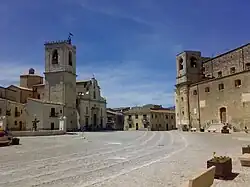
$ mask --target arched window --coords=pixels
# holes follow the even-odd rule
[[[72,53],[73,52],[69,51],[68,59],[68,63],[71,67],[72,65]]]
[[[191,57],[190,60],[190,64],[192,68],[196,68],[197,66],[197,59],[195,57]]]
[[[52,54],[52,64],[58,64],[58,51],[56,50],[54,50]]]
[[[179,60],[179,70],[182,70],[183,68],[183,59],[181,57]]]

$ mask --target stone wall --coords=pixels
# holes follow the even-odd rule
[[[199,109],[200,111],[200,115],[201,125],[203,126],[207,123],[217,123],[221,121],[220,116],[220,108],[225,106],[226,110],[226,119],[228,123],[240,128],[246,125],[250,128],[250,99],[247,94],[250,94],[250,71],[247,71],[240,73],[226,77],[201,83],[197,85],[193,85],[190,89],[190,110],[192,119],[199,119]],[[241,86],[235,86],[235,80],[241,80]],[[224,83],[224,89],[220,91],[218,85]],[[197,96],[192,94],[194,89],[198,90]],[[194,120],[192,124],[197,127],[197,121]],[[209,86],[209,92],[204,91]],[[193,113],[197,110],[197,114]]]

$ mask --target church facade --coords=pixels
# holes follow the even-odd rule
[[[65,40],[45,43],[45,66],[44,77],[35,74],[35,70],[31,68],[28,74],[20,76],[20,86],[12,85],[6,88],[0,87],[0,117],[4,118],[9,129],[18,130],[31,130],[34,119],[40,120],[36,129],[51,130],[59,129],[59,118],[65,117],[66,121],[66,126],[67,130],[78,130],[83,127],[92,130],[102,129],[106,127],[106,99],[101,96],[100,87],[97,80],[95,78],[85,81],[76,81],[76,46],[72,45],[70,40]]]

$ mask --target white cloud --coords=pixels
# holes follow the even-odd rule
[[[155,74],[151,71],[144,67],[143,63],[131,61],[122,63],[117,62],[117,66],[113,63],[104,63],[107,64],[112,64],[104,67],[95,65],[91,66],[81,66],[77,68],[78,75],[77,80],[86,80],[91,78],[94,74],[96,78],[99,82],[103,96],[107,98],[108,107],[113,107],[128,106],[148,104],[161,104],[165,106],[173,105],[174,101],[173,90],[174,88],[169,91],[166,89],[174,85],[172,82],[167,82],[168,78],[166,74]],[[43,65],[30,65],[24,64],[20,62],[10,62],[6,63],[2,63],[0,78],[0,82],[3,86],[7,86],[11,84],[19,84],[19,74],[27,73],[29,68],[34,68],[38,74],[42,74],[44,67]]]

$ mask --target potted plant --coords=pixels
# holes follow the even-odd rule
[[[218,156],[214,155],[217,154],[214,152],[213,158],[207,161],[207,168],[214,166],[216,167],[215,176],[216,179],[226,179],[232,175],[232,159],[230,157],[224,156]]]
[[[242,147],[242,154],[249,153],[250,155],[250,145],[245,146],[247,147]]]
[[[225,126],[227,125],[223,126],[222,130],[221,128],[221,133],[229,134],[229,130],[227,126]]]

